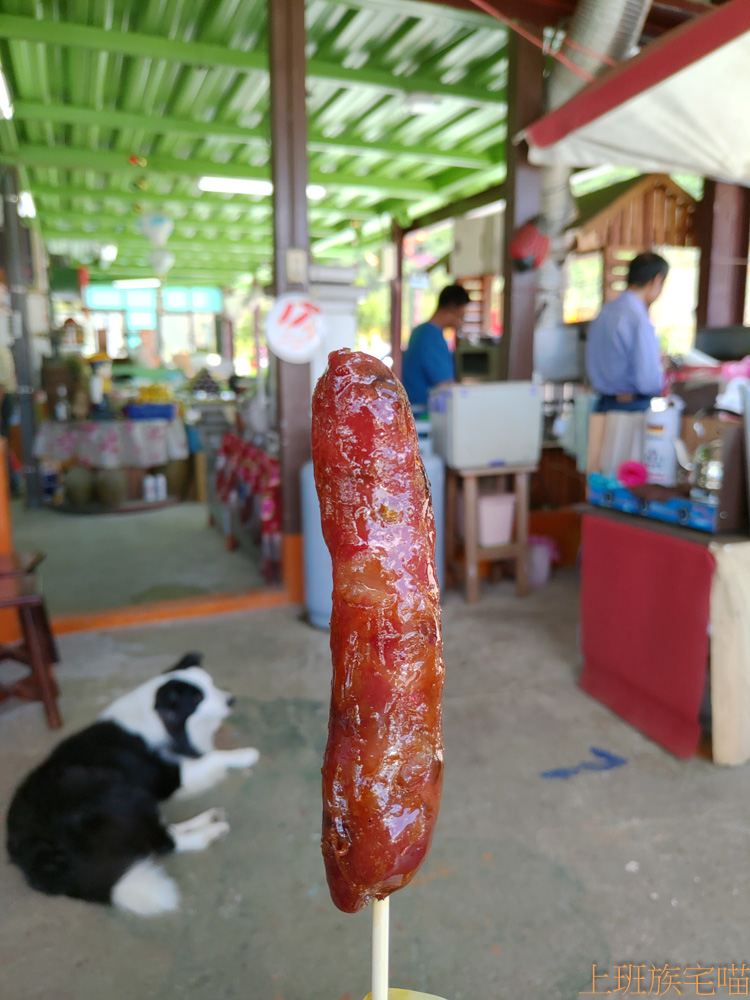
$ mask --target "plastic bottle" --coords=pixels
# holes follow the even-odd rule
[[[56,420],[62,422],[68,421],[70,417],[70,409],[67,397],[67,388],[63,385],[58,385],[56,390],[58,398],[54,410]]]
[[[682,412],[684,405],[683,401],[676,397],[671,396],[664,400],[660,400],[658,409],[653,407],[647,412],[644,433],[644,461],[647,471],[647,482],[667,487],[676,486],[677,466],[677,458],[674,443],[680,434]]]

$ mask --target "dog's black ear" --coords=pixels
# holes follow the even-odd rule
[[[164,671],[164,673],[168,673],[185,669],[195,666],[201,666],[203,662],[203,654],[199,652],[191,652],[184,655],[178,663]]]
[[[155,698],[154,709],[161,719],[170,738],[170,746],[173,751],[182,756],[195,758],[201,755],[190,743],[186,730],[186,721],[204,698],[204,693],[195,685],[179,680],[170,680],[157,689]]]

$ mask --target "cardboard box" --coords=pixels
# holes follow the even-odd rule
[[[747,483],[743,427],[739,424],[725,422],[713,417],[701,420],[706,435],[700,441],[707,442],[721,437],[723,444],[723,479],[721,491],[706,498],[691,497],[687,486],[675,489],[652,485],[628,488],[618,482],[615,468],[602,468],[608,437],[608,420],[614,417],[619,423],[624,441],[637,442],[639,428],[643,421],[642,414],[617,414],[593,414],[590,422],[587,473],[587,500],[595,505],[713,533],[745,530],[748,522]],[[690,454],[699,444],[694,417],[684,417],[682,423],[681,435]],[[630,448],[624,460],[635,458]]]

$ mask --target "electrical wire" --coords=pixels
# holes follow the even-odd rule
[[[595,59],[601,63],[613,67],[618,65],[618,61],[609,56],[597,52],[571,38],[566,34],[563,40],[562,45],[578,51],[585,55]]]
[[[469,0],[472,4],[492,17],[498,20],[520,36],[545,52],[549,52],[552,57],[561,63],[568,69],[587,83],[593,82],[595,77],[559,52],[552,52],[544,41],[498,10],[485,0]],[[599,60],[601,63],[613,66],[618,64],[608,56],[594,52],[586,47],[570,39],[566,35],[563,44]]]

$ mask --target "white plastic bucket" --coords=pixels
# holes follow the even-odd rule
[[[548,582],[550,575],[552,559],[550,549],[547,545],[541,544],[532,544],[529,548],[529,556],[528,560],[529,570],[529,582],[532,587],[536,588],[541,586]]]
[[[529,582],[532,587],[539,587],[548,582],[553,563],[560,560],[560,554],[554,539],[544,536],[532,535],[529,539],[528,562]]]
[[[512,537],[516,495],[509,493],[499,493],[480,496],[478,502],[478,538],[480,546],[494,546],[508,544]]]

